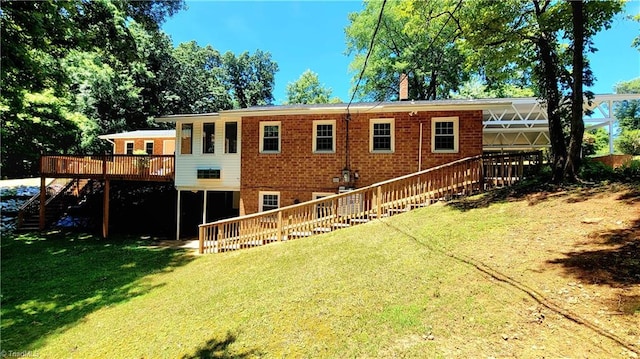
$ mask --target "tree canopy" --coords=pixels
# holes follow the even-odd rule
[[[323,86],[320,82],[317,74],[309,69],[306,69],[296,81],[288,83],[286,89],[286,94],[287,98],[283,104],[313,104],[336,103],[343,102],[337,97],[331,98],[332,90]]]
[[[268,52],[257,50],[254,54],[244,53],[237,56],[232,53],[221,54],[210,45],[202,47],[194,42],[180,44],[174,48],[170,38],[159,29],[165,19],[184,8],[183,1],[96,0],[92,1],[73,0],[62,2],[41,1],[36,2],[16,1],[3,2],[0,18],[2,48],[13,50],[2,52],[0,111],[2,143],[1,162],[2,176],[9,177],[36,175],[39,153],[98,153],[110,148],[105,142],[97,139],[98,135],[160,126],[152,121],[155,116],[170,114],[214,112],[218,110],[271,103],[273,99],[274,74],[279,69]]]

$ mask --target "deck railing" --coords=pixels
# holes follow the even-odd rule
[[[74,155],[46,155],[41,157],[41,175],[49,177],[92,178],[105,178],[126,180],[169,181],[173,180],[175,168],[173,155],[96,155],[92,156]]]
[[[414,208],[426,206],[438,200],[481,192],[493,187],[511,185],[534,172],[539,168],[542,158],[541,151],[524,153],[487,155],[471,157],[365,187],[311,201],[277,209],[200,225],[199,230],[199,253],[214,253],[258,246],[278,241],[284,241],[322,233],[367,222],[372,219],[381,218],[403,212]]]

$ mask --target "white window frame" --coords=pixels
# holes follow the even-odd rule
[[[195,128],[194,123],[190,122],[185,122],[187,123],[181,123],[179,129],[180,129],[179,134],[179,141],[178,146],[180,155],[193,155],[194,153],[194,138]],[[183,136],[183,130],[185,129],[182,127],[186,125],[190,125],[191,127],[191,132],[189,140],[190,142],[190,152],[188,153],[183,153],[182,148],[183,150],[183,142],[185,139]]]
[[[215,147],[216,145],[216,123],[215,121],[211,121],[209,122],[203,122],[201,126],[202,126],[201,136],[202,134],[201,150],[203,155],[215,155],[216,151]],[[214,134],[213,143],[213,151],[211,152],[207,152],[205,146],[206,140],[205,125],[209,125],[207,124],[212,124],[213,126],[213,136]]]
[[[335,153],[336,149],[336,120],[313,120],[313,130],[312,153]],[[318,133],[317,129],[318,125],[332,125],[332,150],[317,150],[317,139]]]
[[[241,136],[240,132],[241,130],[241,126],[240,121],[236,120],[232,120],[234,121],[224,121],[223,136],[223,150],[224,154],[229,155],[237,155],[239,154],[241,149],[240,140]],[[236,125],[236,145],[235,152],[229,152],[229,147],[226,142],[227,140],[227,124],[229,123],[235,123]]]
[[[153,153],[155,150],[155,144],[153,140],[145,140],[144,143],[144,149],[146,153],[147,148],[147,144],[151,143],[152,145],[152,152],[147,154],[149,155],[153,155]]]
[[[264,204],[264,197],[267,195],[276,195],[277,197],[277,208],[280,208],[280,192],[274,191],[259,191],[259,212],[263,212],[264,210],[263,206]]]
[[[124,150],[123,154],[127,155],[127,148],[128,144],[131,144],[131,154],[133,154],[135,150],[135,141],[127,140],[128,141],[124,141]]]
[[[269,154],[280,153],[282,149],[281,150],[282,130],[281,121],[265,121],[260,123],[260,145],[259,149],[260,153],[265,153]],[[266,126],[278,126],[278,151],[269,150],[265,151],[264,148],[264,132]]]
[[[435,117],[431,119],[431,153],[459,153],[459,117]],[[436,149],[435,139],[436,137],[436,123],[440,122],[453,122],[453,128],[454,148],[453,150],[447,149]]]
[[[369,149],[371,153],[393,153],[395,150],[395,118],[378,118],[376,119],[370,119],[369,134]],[[374,149],[374,124],[380,124],[383,123],[390,123],[390,150],[380,150]]]

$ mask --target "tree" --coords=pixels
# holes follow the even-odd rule
[[[147,123],[150,102],[142,89],[146,80],[153,76],[144,63],[145,57],[138,48],[139,33],[157,33],[163,20],[183,7],[183,1],[89,1],[76,0],[61,2],[42,1],[38,2],[12,1],[3,2],[0,21],[2,48],[12,50],[3,52],[0,70],[3,89],[0,99],[0,119],[2,123],[2,176],[17,176],[37,174],[37,156],[41,151],[66,153],[79,151],[81,146],[91,147],[91,136],[87,142],[85,135],[106,128],[118,128],[113,123],[124,120],[127,126]]]
[[[592,81],[592,74],[584,57],[584,51],[596,51],[591,45],[591,37],[600,30],[609,26],[614,15],[622,10],[622,3],[618,1],[601,2],[597,1],[575,4],[545,0],[520,1],[516,0],[497,2],[484,0],[466,1],[460,16],[464,34],[463,44],[474,51],[470,57],[470,63],[482,68],[487,78],[502,80],[512,69],[529,75],[537,93],[546,104],[552,152],[552,164],[553,180],[557,182],[574,177],[579,165],[579,150],[584,129],[582,107],[578,103],[582,98],[582,84],[587,85]],[[570,47],[562,42],[562,35],[569,41]]]
[[[224,71],[222,67],[222,59],[220,53],[211,46],[201,47],[194,41],[177,45],[171,55],[172,59],[168,76],[172,81],[165,90],[163,96],[167,102],[165,114],[184,113],[203,113],[214,112],[225,109],[229,109],[233,107],[231,95],[224,85]]]
[[[284,104],[313,104],[336,103],[343,102],[338,98],[331,98],[332,90],[321,85],[317,74],[308,69],[294,82],[288,83],[286,90],[287,98]]]
[[[461,1],[447,0],[431,2],[407,1],[386,3],[373,49],[369,49],[373,30],[377,24],[382,2],[367,1],[362,12],[349,14],[350,23],[346,29],[347,55],[356,55],[350,66],[356,73],[355,81],[364,65],[367,52],[371,51],[370,57],[362,77],[362,82],[357,94],[360,98],[378,101],[397,99],[399,94],[399,79],[401,74],[406,74],[409,82],[409,98],[416,100],[430,100],[450,97],[450,93],[456,91],[462,83],[468,79],[469,71],[463,67],[465,58],[456,41],[461,34],[460,27],[455,16],[462,5]]]
[[[278,70],[278,66],[276,62],[272,61],[270,53],[257,50],[252,56],[247,51],[237,56],[230,52],[226,52],[222,58],[222,65],[224,72],[224,85],[233,93],[234,107],[246,108],[251,106],[266,105],[273,103],[273,91],[275,74]]]
[[[640,100],[627,100],[616,104],[614,111],[615,116],[619,121],[620,128],[623,130],[631,130],[640,129]],[[616,84],[615,91],[618,94],[636,94],[640,93],[640,77],[634,79]]]

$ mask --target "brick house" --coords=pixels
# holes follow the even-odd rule
[[[169,155],[174,154],[175,148],[175,130],[138,130],[134,131],[97,136],[109,142],[113,145],[113,154],[132,154],[136,151],[144,151],[148,154],[157,155]]]
[[[483,154],[483,111],[503,109],[511,104],[502,100],[457,100],[453,101],[421,101],[353,104],[347,109],[347,104],[274,106],[222,111],[218,113],[195,115],[175,115],[156,118],[160,122],[176,123],[176,173],[175,184],[178,191],[179,217],[185,218],[185,208],[198,207],[202,212],[202,220],[189,226],[231,216],[248,214],[293,204],[364,186],[463,158]],[[191,196],[189,205],[180,202]]]

